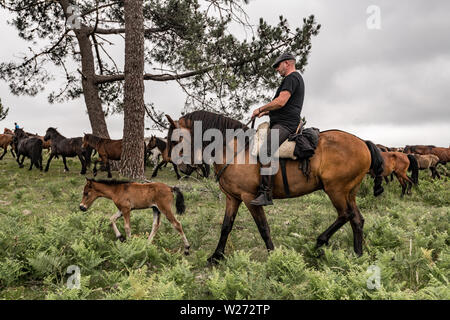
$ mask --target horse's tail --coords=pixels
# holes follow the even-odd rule
[[[42,155],[43,145],[43,141],[39,139],[38,138],[32,146],[31,151],[31,159],[32,163],[36,163],[40,165],[37,166],[37,168],[41,167],[40,161],[42,161]]]
[[[88,145],[85,149],[82,150],[82,153],[86,162],[86,167],[89,168],[90,168],[91,162],[91,157],[93,149],[92,147]]]
[[[176,210],[178,214],[182,214],[184,213],[186,208],[185,206],[184,197],[179,188],[177,187],[172,187],[172,192],[174,192],[176,196]]]
[[[408,169],[408,171],[412,171],[412,176],[411,176],[413,183],[417,185],[418,183],[419,168],[418,163],[416,159],[412,154],[409,154],[407,155],[410,162]]]
[[[365,141],[366,144],[369,149],[371,156],[371,162],[370,169],[371,173],[373,173],[375,177],[374,182],[374,196],[377,196],[383,193],[384,189],[382,186],[382,178],[383,168],[384,162],[380,151],[373,142],[369,141]]]

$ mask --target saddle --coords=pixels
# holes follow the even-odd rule
[[[282,143],[278,150],[278,157],[281,159],[286,159],[301,160],[308,159],[314,155],[314,151],[318,143],[320,130],[316,128],[309,128],[303,129],[300,124],[296,133],[291,134],[287,140]],[[267,135],[267,130],[269,130],[269,122],[263,122],[258,127],[254,139],[253,147],[251,151],[252,156],[256,157],[259,155],[261,147]]]
[[[291,134],[286,141],[281,144],[277,152],[280,164],[285,192],[289,198],[290,194],[286,171],[286,160],[290,159],[299,161],[299,168],[303,173],[307,179],[309,179],[310,169],[309,159],[314,155],[319,139],[320,130],[316,128],[310,128],[302,129],[303,123],[300,123],[296,133]],[[256,157],[259,155],[261,147],[264,142],[267,135],[267,130],[269,130],[269,122],[264,122],[258,126],[254,139],[253,147],[251,151],[252,156]]]

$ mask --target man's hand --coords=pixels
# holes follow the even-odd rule
[[[260,118],[261,117],[269,114],[270,111],[261,111],[261,107],[259,108],[254,110],[252,114],[252,119],[256,117]]]

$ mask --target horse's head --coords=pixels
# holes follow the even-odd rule
[[[52,139],[52,138],[57,132],[55,128],[49,127],[46,132],[45,136],[44,137],[44,141],[47,141]]]
[[[157,141],[156,136],[152,135],[150,138],[150,139],[147,145],[147,149],[150,150],[154,149],[157,145],[156,143]]]
[[[193,163],[193,155],[191,152],[191,157],[184,157],[184,151],[189,150],[193,150],[191,142],[191,133],[193,129],[192,126],[192,121],[187,120],[183,117],[176,121],[173,120],[170,116],[166,114],[168,120],[170,125],[167,138],[167,146],[169,157],[175,156],[175,161],[179,166],[181,165],[182,167]],[[176,148],[176,154],[172,155],[172,149],[179,145],[180,144],[181,148]]]
[[[82,199],[79,207],[81,211],[87,211],[94,201],[99,197],[99,193],[95,190],[93,180],[88,178],[86,178],[86,184],[83,191],[83,197]]]

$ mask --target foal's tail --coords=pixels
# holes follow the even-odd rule
[[[380,151],[373,142],[369,141],[365,141],[366,144],[369,149],[371,156],[371,164],[370,169],[371,173],[375,176],[374,183],[374,196],[377,196],[383,193],[384,189],[382,186],[382,178],[383,168],[384,162]]]
[[[412,171],[412,176],[411,176],[413,183],[417,185],[418,183],[419,168],[418,163],[416,159],[412,154],[409,154],[407,155],[410,162],[410,164],[408,168],[408,171]]]
[[[178,214],[182,214],[184,213],[186,208],[185,206],[184,197],[179,188],[177,187],[172,187],[172,192],[174,192],[176,196],[176,210]]]

